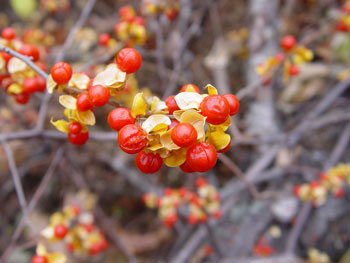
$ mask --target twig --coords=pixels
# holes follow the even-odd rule
[[[41,76],[45,79],[47,79],[48,76],[47,73],[40,69],[32,60],[32,58],[21,54],[7,47],[0,44],[0,50],[6,53],[23,61],[24,62]]]
[[[100,221],[104,230],[106,234],[114,243],[127,258],[128,262],[133,263],[137,263],[138,261],[137,259],[123,243],[118,236],[118,235],[115,230],[114,225],[111,219],[108,218],[108,217],[100,207],[96,207],[96,210],[98,221]],[[72,176],[73,174],[73,181],[77,187],[82,187],[86,189],[90,188],[89,187],[89,186],[85,179],[79,172],[73,171]]]
[[[287,241],[286,250],[286,254],[294,254],[298,240],[302,232],[302,230],[312,210],[312,203],[307,203],[303,205],[300,213],[297,218],[295,225]],[[328,160],[324,166],[324,170],[327,170],[336,164],[339,160],[346,149],[350,141],[350,124],[348,124],[342,133],[340,137],[332,151]]]
[[[57,150],[57,151],[48,169],[38,187],[27,207],[28,216],[34,208],[44,192],[53,175],[56,167],[63,155],[63,147],[62,147]],[[9,245],[3,254],[1,258],[1,260],[6,260],[6,259],[11,252],[13,247],[16,243],[20,236],[24,228],[25,217],[23,215],[22,217],[16,228],[12,237]]]
[[[30,222],[28,215],[27,202],[21,182],[17,168],[13,154],[13,153],[7,142],[4,140],[2,140],[1,143],[5,152],[9,166],[16,192],[22,212],[23,216],[25,220],[24,220],[30,228],[34,231],[34,228]]]

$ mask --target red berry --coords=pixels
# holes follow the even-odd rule
[[[147,144],[147,134],[140,126],[133,124],[129,124],[125,126],[119,131],[118,138],[118,142],[121,149],[125,152],[129,154],[135,154],[141,151]]]
[[[107,240],[105,239],[103,240],[99,243],[101,251],[102,250],[106,250],[109,244]]]
[[[142,62],[142,58],[138,51],[132,48],[124,48],[119,52],[117,56],[116,61],[118,68],[124,72],[128,73],[128,74],[136,72],[140,67]]]
[[[54,81],[59,84],[67,84],[72,76],[72,69],[70,65],[70,64],[63,62],[59,62],[55,64],[54,65],[51,69],[51,74]]]
[[[37,78],[35,77],[31,77],[33,78],[26,78],[23,83],[23,91],[28,94],[31,94],[37,91]]]
[[[26,93],[22,93],[20,94],[16,94],[15,97],[16,102],[20,104],[26,104],[29,100],[29,95]]]
[[[72,253],[73,251],[74,253],[75,247],[73,243],[72,243],[68,243],[67,246],[67,250]]]
[[[88,233],[91,233],[94,229],[95,228],[94,224],[86,224],[85,223],[84,228]]]
[[[204,178],[199,177],[199,178],[196,179],[195,184],[197,188],[203,187],[204,186],[208,184],[208,181]]]
[[[130,110],[125,108],[116,108],[109,113],[108,118],[108,123],[110,127],[114,130],[118,131],[126,125],[129,124],[134,124],[136,120],[132,115]]]
[[[3,59],[5,60],[6,64],[7,64],[12,57],[12,56],[5,52],[1,51],[0,52],[0,53]]]
[[[216,219],[220,219],[222,216],[222,214],[220,210],[215,210],[217,211],[213,212],[212,216]]]
[[[145,26],[145,21],[142,17],[138,16],[134,18],[133,21],[135,23],[142,26]]]
[[[180,164],[180,168],[183,172],[188,173],[192,173],[196,171],[189,165],[187,161],[185,161],[181,166]]]
[[[76,105],[78,110],[83,112],[85,111],[92,110],[93,108],[93,106],[90,100],[88,93],[82,93],[77,96],[77,100]]]
[[[89,250],[89,254],[92,256],[94,256],[100,253],[101,252],[101,248],[99,243],[96,243],[92,244],[92,245]]]
[[[195,92],[199,94],[200,94],[200,89],[198,88],[199,87],[193,84],[187,84],[181,87],[183,88],[180,89],[180,93],[183,92],[191,92],[192,90],[193,88],[195,90],[192,92]],[[187,90],[190,88],[191,90]]]
[[[178,123],[173,129],[171,133],[171,137],[173,141],[177,146],[182,147],[188,147],[195,143],[197,139],[197,135],[198,135],[196,130],[191,124],[187,123]]]
[[[291,65],[289,69],[289,74],[292,76],[298,75],[300,71],[298,66],[294,65]]]
[[[7,40],[11,40],[15,38],[16,37],[16,33],[14,29],[11,27],[7,27],[3,29],[1,34],[2,38],[6,39]]]
[[[159,154],[147,153],[146,153],[142,151],[138,153],[135,159],[135,163],[138,169],[142,172],[146,174],[151,174],[157,172],[161,167],[163,162],[162,159]]]
[[[70,133],[68,133],[68,138],[71,144],[79,146],[83,145],[88,141],[89,137],[89,133],[87,132],[81,132],[76,134]]]
[[[80,123],[78,122],[72,122],[74,123],[70,123],[69,126],[69,133],[76,134],[80,133],[82,129],[82,127]]]
[[[100,45],[105,46],[109,43],[108,42],[111,38],[111,36],[109,34],[105,33],[100,35],[98,40]]]
[[[284,53],[278,53],[275,57],[279,63],[283,61],[285,57]]]
[[[219,95],[210,95],[206,97],[205,97],[201,103],[200,105],[201,113],[203,116],[207,117],[206,121],[211,124],[218,125],[216,124],[221,124],[225,122],[229,116],[230,110],[230,106],[226,99],[223,97]]]
[[[231,140],[228,145],[224,148],[220,150],[216,151],[219,153],[223,153],[227,152],[230,148],[231,144]]]
[[[109,89],[101,85],[97,85],[95,86],[91,86],[93,87],[89,88],[88,93],[90,100],[91,101],[93,106],[97,107],[101,107],[107,104],[110,98],[110,94]]]
[[[239,101],[235,95],[231,94],[226,94],[222,96],[227,100],[227,101],[229,105],[230,110],[229,115],[232,116],[236,114],[239,111],[240,105]]]
[[[46,256],[42,256],[36,255],[32,258],[31,262],[34,263],[48,263],[48,258]]]
[[[43,77],[39,76],[36,77],[37,87],[37,91],[40,92],[44,92],[46,89],[46,81]]]
[[[293,193],[295,196],[299,196],[300,191],[301,187],[302,186],[298,185],[294,187],[293,192]]]
[[[190,147],[187,152],[187,161],[191,168],[192,167],[195,171],[199,172],[203,172],[207,171],[211,169],[215,166],[217,159],[217,153],[214,147],[214,146],[207,142],[199,142]]]
[[[175,214],[171,214],[166,217],[163,222],[166,227],[173,227],[176,222],[178,219],[178,218],[177,214],[173,213]]]
[[[282,48],[284,51],[288,51],[292,50],[295,46],[297,42],[294,36],[288,35],[284,37],[283,37],[280,42],[280,44]]]
[[[23,44],[19,51],[20,54],[27,56],[32,57],[34,63],[35,62],[39,60],[39,51],[37,47],[27,44]]]
[[[342,21],[339,21],[336,26],[336,29],[337,31],[346,32],[348,29],[347,25]]]
[[[179,110],[180,110],[180,109],[177,104],[175,100],[175,96],[173,95],[171,96],[169,96],[165,101],[166,104],[168,108],[169,114],[173,114],[174,111]]]
[[[78,215],[80,212],[80,207],[78,205],[74,205],[73,207],[72,205],[72,209],[75,215]]]
[[[177,17],[178,13],[179,12],[173,9],[168,8],[168,9],[165,10],[165,13],[167,17],[169,20],[173,20]]]
[[[345,192],[344,189],[341,188],[335,192],[334,195],[336,198],[340,198],[344,197]]]
[[[54,234],[56,238],[60,239],[64,238],[67,233],[68,233],[68,229],[65,225],[61,224],[59,224],[55,226],[54,230]]]
[[[198,219],[195,215],[191,214],[187,217],[187,222],[192,225],[194,225],[198,223]]]

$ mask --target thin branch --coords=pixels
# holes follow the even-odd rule
[[[25,221],[29,227],[33,230],[35,230],[34,229],[28,217],[27,202],[21,182],[17,167],[15,161],[12,150],[11,149],[8,144],[5,140],[2,140],[1,143],[6,154],[10,170],[15,188],[17,196]]]
[[[63,147],[62,147],[57,150],[57,151],[48,169],[40,183],[37,189],[27,207],[28,216],[35,207],[41,197],[47,188],[48,183],[51,181],[53,174],[54,176],[54,171],[57,166],[63,155]],[[25,226],[25,216],[22,216],[22,217],[16,228],[12,237],[9,245],[3,254],[1,258],[1,260],[5,261],[8,256],[11,252],[14,245],[15,245],[19,238],[22,233]]]
[[[35,71],[41,76],[45,79],[47,79],[48,75],[47,73],[42,70],[32,61],[32,57],[29,57],[21,54],[7,47],[0,44],[0,50],[6,53],[23,61],[24,62],[31,68]]]

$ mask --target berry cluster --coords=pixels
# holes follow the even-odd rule
[[[177,16],[181,7],[179,0],[168,0],[164,1],[150,0],[144,0],[143,3],[143,12],[146,15],[156,16],[164,13],[169,20],[174,20]]]
[[[267,257],[274,253],[274,250],[270,244],[269,244],[264,236],[261,236],[255,245],[254,248],[253,252],[254,256],[263,257]]]
[[[54,13],[61,12],[59,11],[65,12],[69,11],[71,5],[69,0],[41,0],[40,2],[41,6],[49,11],[49,12]]]
[[[99,228],[95,225],[94,218],[92,211],[96,202],[95,196],[85,191],[80,191],[77,196],[77,202],[80,205],[73,205],[64,207],[63,211],[54,213],[50,218],[50,222],[48,226],[41,231],[41,235],[45,238],[47,242],[52,243],[63,241],[66,245],[66,251],[78,255],[86,255],[95,256],[106,250],[108,246],[108,242]],[[32,259],[32,263],[46,262],[49,263],[61,262],[63,263],[68,262],[64,253],[48,253],[46,249],[42,243],[38,243],[36,255]],[[61,261],[54,261],[59,259]],[[56,256],[57,258],[53,260]]]
[[[164,102],[154,96],[148,97],[141,93],[136,94],[131,110],[120,108],[115,109],[109,114],[108,121],[110,127],[118,132],[118,142],[121,149],[129,154],[137,154],[135,161],[137,167],[144,173],[154,173],[160,169],[163,162],[170,167],[180,167],[185,173],[204,172],[210,170],[215,166],[217,159],[217,152],[226,152],[230,146],[230,135],[224,133],[230,125],[230,117],[236,114],[239,109],[239,102],[233,94],[218,95],[216,90],[212,85],[207,85],[208,94],[200,94],[199,88],[192,84],[186,84],[176,96],[170,96]],[[205,123],[208,127],[205,133]]]
[[[312,51],[303,46],[297,45],[297,41],[294,36],[288,35],[281,39],[280,43],[282,50],[282,52],[273,57],[268,58],[267,60],[260,64],[256,67],[256,71],[260,76],[264,78],[263,84],[266,85],[270,84],[273,74],[279,67],[281,64],[283,67],[283,80],[285,83],[288,82],[289,78],[298,75],[300,72],[299,65],[312,60],[313,59],[313,55]]]
[[[341,15],[336,25],[336,30],[342,32],[350,32],[350,1],[348,0],[344,3],[344,4],[341,9]]]
[[[197,178],[195,183],[196,187],[196,192],[190,192],[187,188],[183,187],[177,190],[168,188],[164,190],[164,195],[159,197],[153,193],[148,193],[143,196],[143,200],[146,206],[150,208],[158,208],[158,214],[164,225],[168,227],[173,227],[180,217],[178,212],[180,207],[186,207],[187,215],[186,219],[188,223],[193,225],[206,222],[208,220],[208,216],[212,216],[214,218],[219,219],[221,218],[220,203],[220,197],[215,187],[211,185],[203,178]]]
[[[14,97],[17,103],[22,104],[26,104],[29,100],[30,95],[37,92],[41,92],[45,91],[46,85],[46,80],[40,76],[23,61],[4,52],[0,52],[0,83],[6,92]],[[23,40],[16,37],[16,31],[10,27],[2,29],[0,43],[5,46],[14,50],[25,56],[31,57],[33,62],[34,62],[43,70],[45,70],[45,65],[39,61],[40,55],[39,49],[36,46],[28,44]]]
[[[75,145],[82,145],[86,143],[89,137],[87,125],[95,125],[95,118],[93,111],[93,107],[101,107],[105,105],[109,102],[110,98],[118,95],[118,91],[124,88],[127,76],[135,72],[140,68],[142,60],[140,55],[135,49],[129,48],[124,48],[118,54],[115,63],[109,65],[92,80],[86,73],[77,73],[73,74],[71,66],[67,63],[63,62],[56,63],[52,68],[47,83],[47,88],[50,93],[55,89],[59,91],[63,90],[67,86],[75,88],[79,90],[80,95],[61,95],[59,99],[60,104],[66,108],[64,113],[68,121],[64,120],[50,121],[59,131],[68,133],[68,138],[71,143]]]
[[[339,164],[331,169],[326,173],[320,173],[319,180],[308,183],[297,185],[294,189],[294,194],[304,201],[312,202],[313,205],[318,206],[322,204],[326,201],[327,196],[330,191],[333,195],[338,198],[342,198],[344,195],[344,183],[346,182],[350,185],[350,164]]]
[[[136,45],[142,45],[146,42],[147,34],[144,20],[141,16],[137,16],[137,15],[133,7],[128,5],[129,6],[124,6],[120,8],[118,12],[120,17],[120,21],[116,23],[114,27],[114,31],[117,36],[118,40],[119,40],[127,47],[132,47]],[[111,36],[103,34],[101,35],[99,40],[100,44],[107,43]]]

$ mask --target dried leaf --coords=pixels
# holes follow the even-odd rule
[[[90,79],[86,74],[80,73],[77,73],[73,74],[71,79],[70,80],[68,84],[69,86],[77,88],[81,90],[87,90],[87,87],[90,81]]]
[[[172,141],[171,136],[172,129],[170,129],[170,130],[164,133],[160,136],[160,140],[161,144],[165,149],[170,150],[175,150],[181,148],[178,146]]]
[[[53,121],[53,119],[50,120],[50,121],[52,125],[54,125],[56,129],[60,131],[61,132],[68,133],[69,131],[69,122],[68,122],[64,120]]]
[[[175,150],[169,153],[168,157],[163,159],[164,163],[169,167],[175,167],[179,166],[185,162],[186,161],[186,157],[187,149],[185,148],[181,148],[177,150]]]
[[[46,87],[48,91],[48,93],[51,93],[49,94],[53,93],[53,91],[56,87],[57,89],[58,84],[54,81],[51,75],[52,74],[50,74],[47,79],[46,83]]]
[[[77,102],[76,98],[70,95],[61,95],[59,98],[59,103],[66,108],[73,110],[76,110],[76,100]]]
[[[217,95],[218,93],[216,88],[210,84],[209,84],[205,87],[208,91],[208,94],[211,95]]]
[[[23,93],[23,86],[19,84],[15,83],[11,84],[7,90],[7,93],[10,94],[19,94]]]
[[[95,125],[96,120],[95,119],[94,113],[90,110],[88,111],[83,112],[81,111],[76,111],[77,117],[80,123],[92,126]]]
[[[183,113],[180,118],[180,122],[184,123],[188,123],[192,125],[196,130],[198,135],[197,134],[197,139],[200,139],[204,137],[205,133],[204,129],[205,121],[206,118],[196,111],[194,110],[188,110]]]
[[[18,72],[24,71],[27,67],[26,63],[19,59],[15,57],[14,57],[9,60],[7,68],[8,68],[8,72],[11,74]]]
[[[158,133],[166,131],[171,123],[171,121],[169,117],[165,115],[159,114],[156,114],[152,115],[145,120],[142,125],[142,129],[146,131],[147,133],[154,132],[158,132]]]
[[[134,98],[132,107],[131,112],[133,116],[133,117],[142,116],[146,114],[147,108],[148,108],[146,103],[143,97],[143,93],[137,93]]]
[[[202,102],[203,98],[200,94],[193,92],[181,92],[175,96],[175,100],[180,109],[184,110],[191,109],[198,109],[201,102]]]

